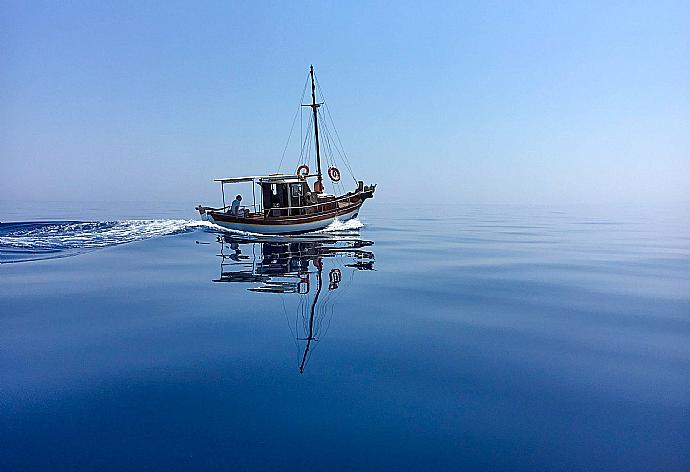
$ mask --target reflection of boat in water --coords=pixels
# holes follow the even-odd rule
[[[263,241],[226,235],[218,236],[221,249],[220,276],[213,282],[240,283],[250,284],[249,291],[263,293],[296,294],[299,298],[297,314],[294,325],[290,327],[299,349],[299,372],[303,373],[306,364],[317,342],[327,329],[333,314],[334,302],[338,295],[351,280],[354,273],[360,270],[373,270],[374,254],[367,249],[373,242],[352,238],[286,238],[282,240]]]

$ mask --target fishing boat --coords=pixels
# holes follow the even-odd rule
[[[300,107],[295,115],[288,141],[289,145],[298,113],[300,117],[300,158],[294,174],[277,173],[265,175],[213,179],[221,186],[222,207],[217,208],[200,205],[196,207],[203,220],[233,230],[263,234],[288,234],[309,232],[326,228],[335,221],[346,221],[357,217],[365,200],[373,197],[377,184],[369,185],[355,178],[339,137],[312,65],[300,99]],[[253,201],[251,206],[226,205],[226,184],[251,183]],[[336,157],[342,160],[354,181],[354,189],[346,192],[341,181],[341,173],[336,164]],[[303,117],[300,111],[310,107],[305,136],[301,135]],[[327,175],[330,181],[331,193],[326,192],[322,164],[325,159],[327,167]],[[311,82],[311,103],[303,104],[305,91]],[[312,155],[315,159],[316,173],[309,173]]]

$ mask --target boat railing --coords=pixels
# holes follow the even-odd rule
[[[309,205],[263,208],[264,215],[283,216],[291,216],[308,214],[307,209],[314,208],[318,211],[331,210],[335,208],[339,202],[347,201],[348,203],[358,194],[354,193],[349,193],[349,194],[326,201],[317,202]],[[240,209],[249,209],[249,207],[254,207],[253,215],[261,214],[261,210],[256,210],[261,205],[251,205],[249,206],[241,206]],[[228,208],[231,208],[231,205],[218,208],[207,208],[213,211],[223,211]]]
[[[294,216],[307,215],[313,213],[308,210],[312,209],[316,212],[333,210],[338,208],[340,202],[346,201],[350,203],[352,199],[357,194],[351,194],[345,196],[326,201],[319,202],[307,205],[298,206],[278,207],[265,208],[265,216]]]
[[[240,206],[239,209],[245,209],[250,210],[248,209],[253,208],[254,212],[260,211],[261,207],[261,205],[257,204],[251,204],[253,205]],[[228,205],[221,207],[217,208],[211,207],[202,207],[202,208],[213,211],[223,211],[232,207],[232,205]]]
[[[318,202],[313,204],[300,206],[276,207],[266,208],[266,210],[283,210],[298,209],[309,208],[317,206],[330,204],[344,200],[349,200],[357,194],[348,195],[323,202]]]

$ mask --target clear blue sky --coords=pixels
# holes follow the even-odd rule
[[[380,183],[380,200],[406,200],[411,189],[431,200],[444,197],[460,202],[564,203],[690,200],[690,2],[377,2],[104,2],[0,2],[0,199],[99,200],[188,200],[192,203],[213,201],[218,191],[211,178],[274,171],[281,156],[309,65],[314,64],[357,177]],[[297,155],[288,155],[285,162],[297,162]]]

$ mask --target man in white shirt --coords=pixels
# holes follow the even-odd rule
[[[242,199],[241,195],[237,195],[235,200],[233,201],[231,205],[230,214],[234,216],[238,216],[240,204]]]

